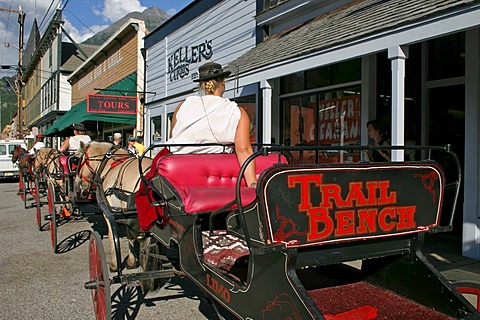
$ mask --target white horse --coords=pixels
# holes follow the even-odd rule
[[[83,146],[77,151],[77,155],[82,156],[75,180],[75,187],[82,193],[88,192],[92,187],[94,178],[97,189],[97,196],[101,192],[111,213],[121,212],[125,211],[132,210],[133,198],[134,193],[138,190],[140,182],[139,163],[139,159],[124,149],[115,146],[108,142],[91,142],[87,147]],[[127,268],[134,268],[138,265],[138,260],[134,253],[133,246],[135,238],[134,234],[138,229],[138,222],[136,215],[131,218],[123,218],[115,219],[116,222],[123,224],[127,226],[127,235],[129,239],[129,246],[128,255],[125,261]],[[107,224],[110,249],[110,255],[109,266],[111,271],[116,271],[119,267],[116,258],[116,250],[113,238],[112,226],[106,212],[103,213]],[[145,172],[150,169],[152,158],[144,157],[142,161],[142,167]],[[97,197],[98,202],[102,200]]]

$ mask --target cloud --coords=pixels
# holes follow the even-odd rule
[[[177,12],[178,11],[174,8],[170,8],[172,9],[169,9],[165,12],[170,16],[172,16],[176,14]]]
[[[95,25],[91,26],[88,28],[83,28],[79,29],[72,25],[72,24],[69,20],[64,18],[65,22],[64,26],[63,26],[66,32],[73,38],[75,42],[80,43],[86,40],[95,34],[99,32],[108,27],[108,25]],[[63,36],[62,41],[68,41],[68,38],[64,37]]]
[[[101,11],[102,15],[107,21],[114,22],[122,18],[127,14],[135,11],[142,12],[148,8],[141,5],[140,0],[132,0],[128,1],[122,0],[105,0],[103,10]]]

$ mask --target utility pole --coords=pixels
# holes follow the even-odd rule
[[[23,75],[23,67],[22,69],[23,61],[23,48],[24,44],[23,40],[24,36],[24,31],[25,13],[20,5],[19,10],[14,10],[10,9],[0,8],[0,11],[12,12],[13,13],[18,13],[19,32],[18,47],[18,65],[16,78],[15,83],[15,87],[17,98],[17,109],[18,107],[17,116],[17,124],[16,135],[18,139],[23,139],[23,128],[24,130],[23,121],[24,116],[23,113],[23,101],[22,97]]]

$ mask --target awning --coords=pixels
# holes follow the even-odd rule
[[[91,121],[113,123],[132,125],[136,125],[136,114],[131,114],[93,113],[87,112],[87,102],[84,100],[74,106],[60,118],[54,122],[52,126],[43,133],[48,136],[54,136],[56,135],[70,126],[75,123],[83,123],[87,121]],[[136,82],[137,76],[135,72],[127,77],[106,89],[99,92],[101,94],[110,94],[114,91],[116,95],[121,94],[124,89],[124,96],[134,96],[136,91]]]
[[[90,113],[86,111],[86,103],[85,101],[73,107],[59,119],[52,126],[43,133],[48,136],[53,136],[62,131],[70,126],[75,123],[83,123],[87,121],[94,121],[115,123],[132,125],[136,125],[136,115],[126,114],[127,115],[117,114],[110,114]]]

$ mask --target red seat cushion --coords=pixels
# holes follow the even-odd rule
[[[221,207],[231,201],[235,199],[235,187],[192,187],[187,186],[183,188],[180,194],[182,198],[184,206],[184,212],[189,213],[204,212],[213,211]],[[241,190],[242,207],[254,201],[256,196],[254,188],[243,187]],[[230,207],[233,208],[237,206],[235,205]]]

